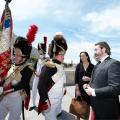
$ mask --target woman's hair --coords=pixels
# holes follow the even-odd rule
[[[84,51],[83,51],[81,52],[80,53],[80,63],[82,63],[81,56],[82,53],[84,53],[87,57],[88,62],[91,63],[91,61],[88,53]]]

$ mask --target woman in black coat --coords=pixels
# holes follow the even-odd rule
[[[89,106],[90,104],[90,98],[86,93],[83,88],[83,85],[87,83],[88,84],[90,80],[91,74],[94,67],[94,66],[91,62],[89,56],[87,52],[81,52],[80,55],[80,63],[78,63],[75,71],[75,82],[76,86],[75,90],[75,94],[78,100],[80,100],[80,96],[79,98],[80,95],[84,101],[85,100],[88,104]]]

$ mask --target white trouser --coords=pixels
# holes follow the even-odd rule
[[[19,92],[18,91],[16,92],[10,93],[10,94],[4,97],[2,101],[0,101],[0,120],[5,120],[5,118],[9,112],[9,116],[8,120],[20,120],[20,117],[22,109],[22,100]]]
[[[43,113],[45,117],[45,120],[57,120],[57,118],[56,118],[59,113],[61,112],[62,100],[64,93],[64,86],[63,88],[65,76],[63,76],[58,80],[57,81],[52,87],[49,91],[48,93],[49,99],[51,104],[50,109],[48,112],[45,112]]]
[[[39,78],[35,76],[33,83],[32,90],[32,100],[33,106],[36,106],[35,102],[36,104],[36,99],[38,91],[37,87],[38,85]]]
[[[48,112],[43,112],[43,114],[45,118],[45,120],[57,120],[57,118],[56,118],[59,112],[60,113],[61,112],[61,108],[62,98],[60,99],[52,99],[50,100],[51,104],[50,108]]]

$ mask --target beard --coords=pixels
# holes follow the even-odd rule
[[[100,56],[98,54],[94,54],[94,59],[98,62],[100,60]]]

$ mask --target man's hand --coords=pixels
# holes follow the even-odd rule
[[[84,84],[83,87],[84,90],[87,89],[88,84]]]
[[[91,88],[88,84],[84,84],[83,87],[83,88],[88,95],[91,96],[96,96],[95,91],[95,89]]]
[[[84,81],[89,81],[90,79],[91,78],[87,76],[83,76],[82,79]]]

